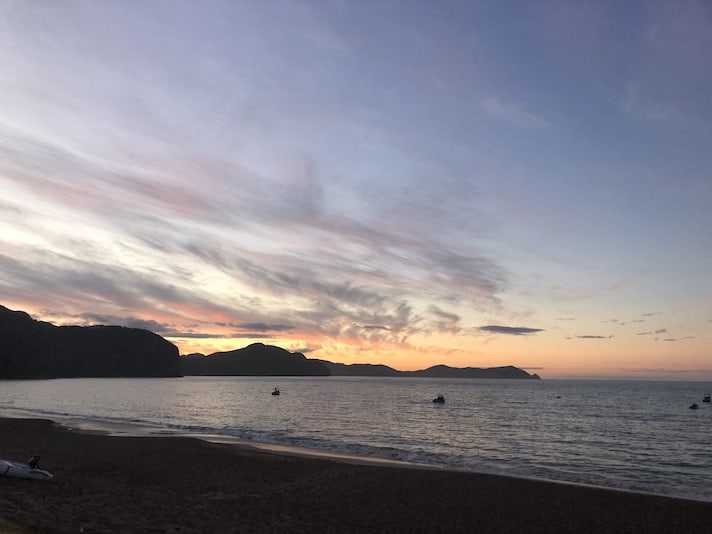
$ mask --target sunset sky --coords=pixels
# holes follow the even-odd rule
[[[545,377],[614,377],[712,380],[712,3],[706,1],[617,2],[383,1],[22,1],[0,0],[0,304],[58,325],[112,324],[147,328],[169,339],[184,353],[237,349],[257,340],[335,362],[387,364],[398,369],[419,369],[435,364],[484,367],[512,364]]]

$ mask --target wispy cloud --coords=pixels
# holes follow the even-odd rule
[[[653,331],[639,332],[635,334],[639,336],[655,335],[659,335],[667,332],[669,330],[666,328],[661,328]]]
[[[189,288],[205,266],[250,290],[277,298],[299,299],[301,309],[296,317],[272,304],[264,317],[281,316],[300,329],[313,329],[325,335],[358,336],[363,330],[351,328],[352,324],[381,324],[390,337],[409,335],[420,329],[456,331],[456,315],[436,306],[433,321],[425,322],[409,302],[418,295],[402,283],[403,276],[418,281],[436,301],[463,302],[489,309],[505,285],[505,270],[470,246],[469,250],[441,242],[429,229],[414,235],[404,230],[410,219],[403,219],[400,225],[383,225],[379,219],[360,221],[328,209],[318,173],[308,159],[285,179],[260,176],[240,168],[203,166],[219,186],[212,190],[192,184],[165,184],[162,176],[126,168],[121,173],[53,145],[15,135],[7,146],[6,177],[44,202],[51,202],[94,219],[109,239],[118,239],[118,247],[86,237],[50,237],[55,221],[36,219],[45,226],[55,252],[30,249],[15,256],[24,258],[19,265],[7,256],[7,272],[17,273],[12,289],[47,286],[45,298],[54,293],[57,300],[44,303],[58,308],[62,299],[84,300],[91,307],[110,301],[129,309],[150,309],[158,302],[189,300],[195,303],[197,295]],[[157,259],[160,254],[180,259],[168,277],[156,275],[154,268],[123,267],[116,253],[139,257],[146,246]],[[228,305],[222,297],[211,302],[210,292],[201,295],[202,308],[246,317],[234,303]],[[38,166],[27,167],[27,154],[39,151],[50,156]],[[16,218],[24,211],[19,204],[7,205]],[[274,240],[284,235],[283,244]]]
[[[511,9],[492,2],[490,19],[470,5],[447,10],[395,1],[386,8],[408,22],[400,25],[362,3],[288,3],[277,9],[265,2],[174,7],[149,1],[129,11],[113,4],[61,6],[18,3],[0,31],[0,63],[11,76],[0,79],[0,294],[5,302],[54,320],[139,326],[207,347],[211,340],[274,339],[293,347],[408,354],[416,358],[468,358],[487,342],[511,343],[519,335],[546,354],[544,330],[526,324],[550,324],[569,339],[600,327],[647,347],[652,337],[674,339],[651,313],[658,296],[680,286],[678,324],[693,324],[692,310],[704,309],[706,236],[709,163],[700,125],[709,124],[710,24],[705,2],[656,3],[622,18],[619,7],[604,5],[522,5],[519,31],[507,35],[491,28],[511,20]],[[655,197],[644,182],[647,175],[684,193]],[[661,249],[670,251],[658,278],[637,276],[659,262]]]
[[[685,116],[677,109],[673,103],[663,103],[644,98],[637,87],[629,87],[626,96],[621,103],[621,109],[629,115],[643,120],[655,123],[667,123],[674,126],[681,127],[689,127],[700,124],[698,120],[694,118]]]
[[[522,128],[543,128],[547,126],[546,121],[540,117],[530,112],[523,109],[516,104],[505,102],[496,97],[490,97],[480,100],[480,109],[492,117],[509,122]]]
[[[686,337],[678,338],[664,338],[663,341],[668,342],[674,342],[687,340],[691,340],[696,338],[696,336],[684,336]]]
[[[514,335],[516,336],[532,334],[544,331],[543,329],[534,328],[526,327],[516,327],[497,325],[489,325],[485,326],[478,327],[478,330],[484,332],[497,334]]]
[[[263,332],[283,332],[293,330],[294,326],[278,324],[256,323],[242,323],[237,325],[240,329],[247,330]]]

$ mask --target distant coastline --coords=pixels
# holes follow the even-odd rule
[[[466,378],[516,379],[541,379],[538,375],[529,373],[513,366],[486,368],[469,367],[461,368],[439,365],[416,371],[400,371],[382,364],[350,364],[336,363],[319,359],[310,359],[298,352],[290,352],[278,347],[259,343],[255,343],[243,348],[209,355],[197,354],[181,356],[183,374],[187,376],[195,375],[200,376],[212,375],[217,376],[340,376]]]
[[[513,366],[487,368],[467,367],[461,368],[439,365],[416,371],[400,371],[382,364],[346,364],[307,358],[301,353],[288,351],[279,347],[257,343],[238,349],[206,355],[200,354],[180,355],[177,347],[161,336],[147,330],[115,326],[57,326],[34,319],[24,311],[14,311],[0,305],[0,379],[33,379],[89,377],[143,377],[216,376],[357,376],[518,379],[541,379],[537,374],[532,374]]]

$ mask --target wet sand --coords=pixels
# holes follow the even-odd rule
[[[708,533],[712,522],[712,503],[513,478],[429,469],[353,463],[335,459],[308,457],[182,437],[117,437],[66,429],[47,420],[0,419],[0,459],[25,460],[36,453],[42,457],[40,466],[54,474],[54,480],[43,482],[0,477],[0,530],[7,531],[8,523],[25,532],[505,532],[663,532]]]

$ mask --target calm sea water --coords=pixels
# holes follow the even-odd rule
[[[144,432],[224,435],[267,443],[418,463],[462,470],[572,482],[712,501],[712,405],[701,402],[703,393],[712,389],[709,383],[677,382],[549,380],[536,381],[318,377],[299,378],[223,377],[186,377],[175,379],[71,379],[36,381],[0,381],[0,415],[39,416],[57,420],[85,419],[99,426],[105,423],[135,425]],[[445,404],[434,404],[431,399],[439,393],[446,396]],[[281,389],[280,397],[269,394],[276,385]],[[697,411],[688,408],[694,401],[701,407]]]

